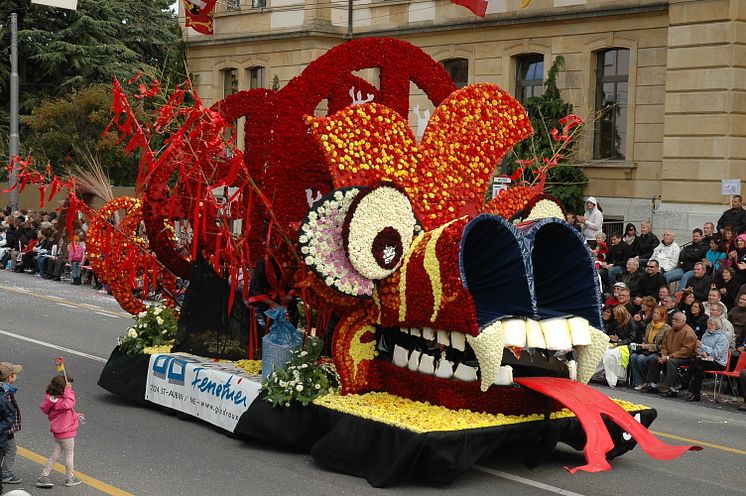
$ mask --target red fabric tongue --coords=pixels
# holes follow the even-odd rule
[[[610,470],[611,467],[606,458],[606,454],[615,446],[607,429],[600,414],[605,415],[634,438],[641,447],[650,457],[661,460],[675,459],[688,450],[698,451],[703,449],[698,446],[675,446],[666,444],[655,437],[626,411],[609,398],[596,390],[581,383],[567,379],[551,377],[518,377],[513,380],[523,386],[552,398],[564,405],[575,413],[587,437],[584,453],[587,464],[572,469],[565,467],[571,474],[579,471],[596,472]]]

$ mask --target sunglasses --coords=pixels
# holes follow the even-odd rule
[[[648,265],[647,264],[646,268],[656,268],[656,266]]]

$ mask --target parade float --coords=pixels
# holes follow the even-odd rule
[[[457,89],[440,65],[414,46],[398,40],[379,38],[352,40],[328,51],[280,90],[243,90],[205,109],[197,97],[194,105],[183,105],[187,89],[178,89],[161,108],[153,126],[145,128],[135,118],[124,90],[116,83],[113,128],[131,150],[140,149],[142,157],[137,199],[116,200],[93,226],[92,250],[97,272],[117,286],[113,296],[139,320],[110,356],[98,385],[134,401],[163,406],[211,423],[234,434],[305,452],[332,469],[366,478],[373,486],[386,486],[406,478],[434,484],[449,484],[482,458],[504,451],[535,467],[561,442],[583,451],[585,462],[570,472],[610,470],[609,460],[639,445],[653,459],[674,459],[693,447],[666,445],[646,430],[656,417],[655,409],[613,400],[586,385],[609,343],[600,323],[600,295],[592,258],[581,235],[564,221],[561,204],[542,190],[551,159],[533,173],[538,183],[514,186],[485,204],[485,190],[506,152],[534,132],[521,104],[499,87],[485,83]],[[132,294],[130,280],[136,276],[169,289],[177,278],[191,281],[179,322],[180,337],[169,351],[131,346],[161,317]],[[261,342],[276,321],[256,317],[256,306],[297,301],[304,324],[300,347],[262,383],[259,361]],[[435,108],[419,141],[410,129],[410,81],[419,87]],[[230,123],[245,117],[245,152],[238,151]],[[553,134],[564,142],[581,119],[570,115]],[[376,67],[380,76],[377,87],[354,73]],[[149,148],[150,134],[169,130],[162,149]],[[249,312],[245,327],[236,329],[236,312]],[[140,84],[140,98],[156,93],[156,87]],[[142,219],[147,241],[133,242]],[[205,318],[204,307],[214,307],[218,319]],[[125,210],[124,220],[111,221],[115,210]],[[251,291],[260,272],[262,291]],[[318,356],[329,341],[330,358]],[[188,242],[180,242],[177,232],[188,232]]]

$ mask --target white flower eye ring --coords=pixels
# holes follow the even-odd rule
[[[353,267],[364,277],[374,280],[380,280],[394,272],[400,263],[404,254],[411,244],[417,224],[417,220],[409,200],[403,192],[392,186],[385,185],[362,193],[349,208],[343,232],[345,251]]]

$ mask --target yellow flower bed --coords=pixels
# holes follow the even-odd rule
[[[442,431],[454,431],[468,429],[492,427],[544,420],[543,414],[512,416],[508,415],[481,413],[468,410],[452,410],[444,407],[407,399],[383,392],[372,392],[360,395],[346,395],[330,394],[317,398],[312,402],[316,405],[360,417],[388,424],[400,428],[419,433]],[[574,413],[567,408],[550,413],[550,418],[555,419],[575,417]],[[613,399],[617,404],[627,411],[639,411],[647,407]]]
[[[162,354],[171,353],[172,343],[170,344],[155,346],[147,347],[143,348],[143,354],[151,355],[154,354]]]

